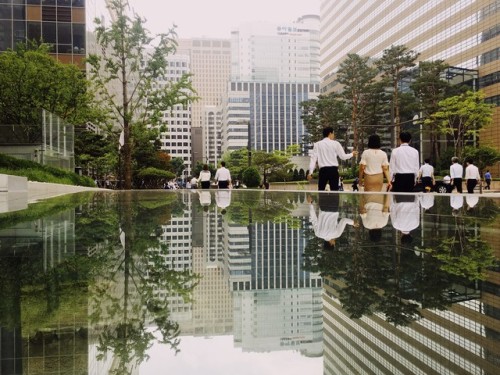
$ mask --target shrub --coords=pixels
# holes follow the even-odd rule
[[[242,174],[242,178],[243,182],[247,187],[252,188],[258,187],[261,183],[261,178],[258,170],[254,167],[249,167],[244,170]]]

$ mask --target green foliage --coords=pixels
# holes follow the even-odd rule
[[[257,168],[255,167],[249,167],[242,171],[242,180],[245,185],[250,188],[254,188],[257,187],[261,184],[261,180],[259,172]]]
[[[448,136],[452,141],[456,156],[462,160],[464,148],[467,142],[472,140],[478,134],[479,130],[488,125],[492,122],[492,106],[484,102],[485,94],[481,91],[468,91],[463,94],[447,98],[439,102],[439,110],[433,113],[429,118],[424,121],[424,124],[435,127],[439,133]]]
[[[87,121],[98,122],[103,118],[103,113],[95,103],[84,74],[76,65],[62,63],[49,55],[50,48],[47,44],[33,45],[19,44],[15,51],[11,50],[4,51],[0,55],[0,114],[0,124],[27,125],[40,124],[40,109],[46,109],[72,124],[81,124]]]
[[[137,178],[142,181],[147,188],[161,188],[166,180],[170,180],[175,178],[175,174],[171,172],[158,169],[151,167],[138,171]],[[143,186],[142,182],[139,186]]]
[[[485,146],[475,147],[469,146],[464,149],[464,158],[472,158],[475,164],[478,168],[481,173],[489,166],[491,166],[500,161],[500,152],[496,149],[491,147]]]
[[[192,100],[196,100],[189,75],[184,75],[177,81],[170,81],[164,85],[156,85],[157,80],[167,75],[167,58],[175,52],[177,44],[175,29],[171,29],[166,33],[152,36],[144,26],[145,20],[136,14],[129,18],[128,0],[109,0],[108,6],[115,17],[110,25],[106,25],[99,19],[95,19],[97,44],[101,47],[102,55],[89,55],[88,62],[90,67],[89,72],[92,82],[110,116],[111,120],[122,128],[124,132],[123,159],[124,163],[124,181],[125,189],[131,189],[133,169],[132,165],[133,141],[134,135],[130,130],[136,126],[150,126],[154,128],[164,128],[163,113],[172,109],[176,105],[187,106]],[[120,94],[115,96],[114,83],[120,86]]]
[[[27,177],[29,181],[45,182],[92,187],[96,187],[94,181],[90,178],[85,176],[81,176],[76,173],[53,167],[42,165],[31,161],[14,158],[0,153],[0,173]]]

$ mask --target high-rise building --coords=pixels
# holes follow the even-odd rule
[[[232,50],[231,65],[231,77],[232,81],[319,83],[319,17],[315,15],[305,15],[294,22],[276,26],[276,25],[263,22],[248,23],[241,26],[237,30],[232,32],[231,39]]]
[[[320,7],[321,21],[321,77],[322,93],[333,93],[336,88],[336,71],[349,52],[372,58],[380,58],[384,50],[394,45],[404,45],[420,54],[417,61],[428,61],[443,60],[462,74],[478,74],[478,88],[484,90],[487,102],[495,105],[493,125],[480,132],[480,143],[498,148],[500,144],[500,18],[500,0],[462,0],[458,1],[442,0],[385,1],[381,0],[366,1],[360,0],[323,0]]]
[[[319,93],[319,17],[315,15],[305,15],[294,22],[283,25],[271,25],[264,23],[243,24],[238,30],[232,32],[231,81],[228,85],[228,94],[226,100],[222,105],[222,152],[248,147],[252,149],[270,152],[276,150],[285,150],[288,146],[302,143],[305,130],[301,117],[300,102],[315,98]]]
[[[177,49],[177,53],[188,54],[190,58],[192,80],[192,84],[199,99],[195,101],[191,104],[192,138],[192,165],[195,166],[197,162],[210,163],[216,163],[216,159],[211,159],[209,156],[212,151],[206,147],[204,140],[212,132],[208,130],[214,127],[210,124],[204,122],[213,118],[209,113],[211,108],[220,104],[221,98],[225,95],[227,88],[227,83],[230,77],[231,57],[231,44],[229,39],[220,39],[194,38],[192,39],[183,39],[179,40],[179,45]]]
[[[73,63],[83,67],[83,63],[86,53],[86,13],[84,0],[19,0],[15,1],[9,0],[1,0],[0,5],[0,52],[15,47],[17,43],[29,40],[41,41],[51,44],[51,54],[63,63]]]

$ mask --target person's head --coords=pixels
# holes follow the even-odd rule
[[[424,158],[424,163],[426,164],[430,164],[430,158],[426,158],[425,160]]]
[[[329,137],[331,133],[332,135],[334,132],[333,127],[329,126],[323,129],[323,137]]]
[[[377,134],[373,134],[369,136],[368,143],[368,148],[373,149],[380,149],[381,145],[381,141],[380,138]]]
[[[408,132],[401,132],[399,137],[401,142],[404,143],[409,143],[411,140],[411,134]]]
[[[220,167],[225,167],[226,165],[227,164],[223,161],[221,161],[220,165],[222,166]]]
[[[205,171],[208,171],[209,169],[208,164],[204,164],[203,166],[203,170]]]
[[[409,232],[403,232],[401,238],[401,244],[412,244],[410,243],[414,240]]]
[[[335,248],[335,239],[329,239],[331,240],[326,240],[323,242],[323,246],[324,250],[331,251],[333,251]]]
[[[458,157],[454,156],[456,157],[452,157],[451,161],[453,162],[451,163],[458,163],[459,161]]]
[[[473,164],[473,159],[472,158],[468,158],[465,160],[466,164]]]

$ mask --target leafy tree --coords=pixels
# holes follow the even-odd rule
[[[98,121],[102,118],[101,113],[95,104],[83,72],[75,65],[61,63],[48,54],[50,46],[46,44],[37,45],[19,44],[15,50],[8,50],[0,53],[0,124],[20,125],[19,141],[32,143],[41,141],[41,110],[44,109],[55,114],[71,124],[83,124],[88,121]]]
[[[250,188],[254,188],[259,186],[261,184],[261,180],[260,176],[259,171],[256,167],[248,167],[243,171],[242,176],[242,180],[245,185]]]
[[[475,164],[478,168],[482,177],[485,169],[489,166],[491,166],[500,161],[500,152],[496,149],[491,147],[485,146],[481,146],[477,147],[467,146],[464,151],[465,158],[472,158]],[[482,183],[480,186],[480,190],[482,193]]]
[[[263,151],[254,151],[252,159],[252,165],[256,167],[263,176],[264,181],[269,181],[270,176],[281,171],[286,175],[288,174],[287,172],[292,169],[295,165],[290,161],[290,157],[294,154],[293,150],[297,151],[297,145],[296,145],[284,152],[278,151],[274,151],[270,153]]]
[[[470,140],[477,135],[480,129],[488,125],[492,122],[492,107],[484,102],[485,94],[481,91],[474,92],[468,91],[460,95],[447,98],[439,102],[439,110],[433,113],[429,118],[424,121],[425,125],[435,126],[438,132],[451,138],[456,155],[460,160],[463,155],[464,147],[467,141]]]
[[[178,157],[174,158],[170,161],[172,173],[173,171],[175,175],[176,176],[182,176],[185,169],[185,166],[184,161],[182,158]]]
[[[346,103],[347,108],[350,112],[350,123],[353,133],[353,146],[356,151],[358,148],[358,140],[361,134],[359,134],[359,125],[365,123],[370,117],[368,113],[369,105],[372,99],[370,95],[371,91],[369,87],[373,85],[374,80],[377,74],[377,69],[368,65],[369,58],[360,56],[356,54],[348,54],[346,59],[340,65],[337,78],[339,82],[343,85],[342,95]]]
[[[161,127],[163,119],[162,113],[179,104],[185,106],[195,98],[189,75],[184,75],[177,81],[172,81],[163,86],[155,85],[157,79],[166,75],[167,57],[175,52],[176,45],[174,29],[170,29],[167,33],[152,37],[149,32],[144,26],[145,20],[135,14],[131,17],[127,14],[128,6],[128,0],[110,0],[107,5],[114,17],[110,25],[106,26],[100,19],[95,19],[96,29],[96,40],[102,51],[102,55],[90,55],[88,59],[90,76],[112,120],[119,124],[123,131],[123,152],[125,189],[132,189],[132,169],[133,135],[131,129],[136,126],[147,125],[154,127]],[[120,85],[120,92],[118,98],[112,90],[110,84],[115,82]],[[151,48],[152,43],[156,41],[156,46]]]
[[[392,104],[394,107],[394,139],[398,139],[401,125],[400,116],[401,107],[399,98],[400,94],[400,83],[405,75],[408,68],[415,66],[415,62],[419,55],[419,53],[409,49],[403,45],[393,45],[389,48],[384,50],[382,57],[375,62],[381,73],[382,80],[392,89]]]
[[[306,145],[320,140],[323,138],[322,131],[326,126],[332,126],[336,133],[337,138],[342,137],[346,130],[344,120],[346,117],[347,109],[339,94],[333,93],[327,95],[319,95],[317,99],[313,99],[301,102],[300,104],[302,111],[301,117],[303,121],[306,130],[303,141]]]
[[[247,148],[240,148],[242,149],[234,150],[224,154],[222,158],[226,163],[227,168],[231,171],[231,176],[233,177],[242,178],[242,174],[245,169],[249,167],[249,153]]]

